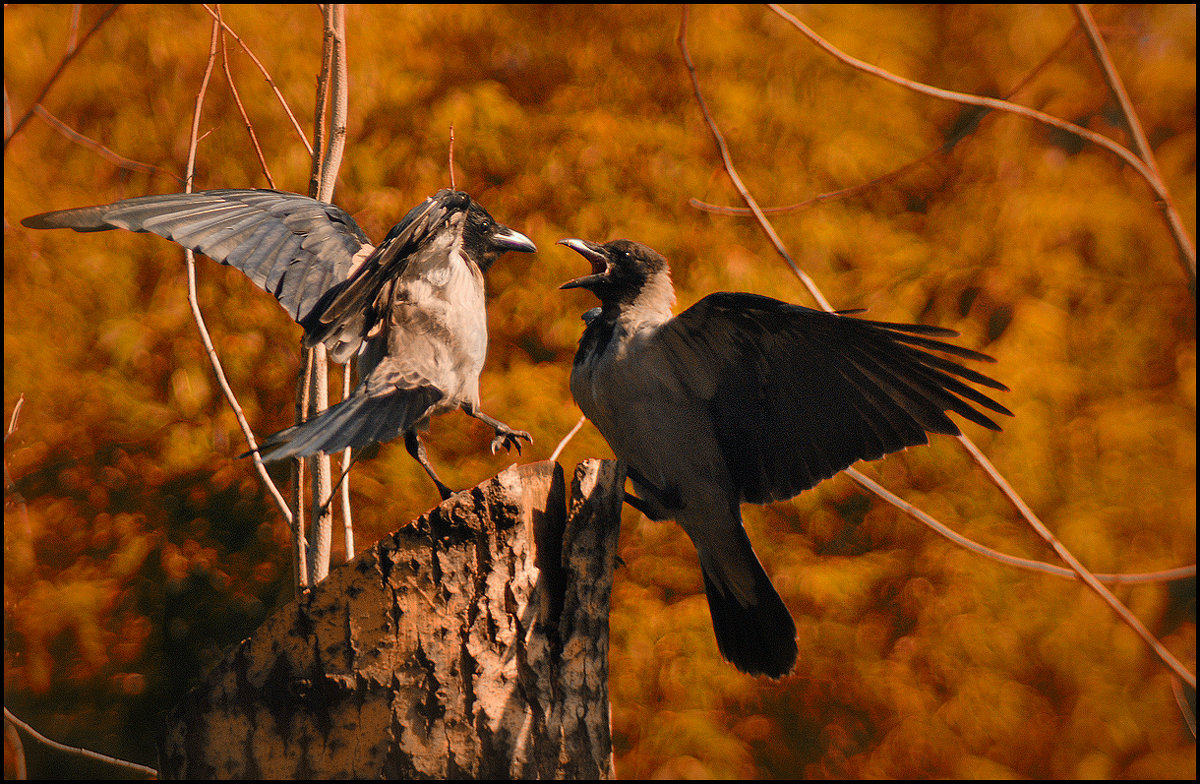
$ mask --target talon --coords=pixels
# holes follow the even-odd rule
[[[532,444],[532,438],[526,431],[515,431],[510,429],[508,430],[497,430],[497,433],[491,444],[492,453],[495,454],[499,446],[503,446],[506,451],[510,451],[515,446],[520,455],[521,449],[520,439],[524,439]]]

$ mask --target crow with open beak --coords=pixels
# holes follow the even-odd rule
[[[1000,427],[971,404],[1008,416],[1009,410],[963,382],[1005,391],[1004,385],[932,352],[970,360],[992,361],[988,356],[935,339],[958,334],[938,327],[870,321],[811,309],[748,293],[714,293],[673,317],[675,298],[666,259],[645,245],[622,239],[600,244],[578,239],[560,240],[592,265],[592,273],[561,286],[588,289],[600,299],[600,307],[589,311],[569,382],[575,400],[626,466],[637,495],[626,495],[629,502],[653,520],[676,519],[696,546],[718,646],[723,656],[744,672],[780,678],[792,670],[797,654],[794,621],[756,557],[741,521],[740,504],[788,499],[855,463],[928,442],[928,433],[961,434],[946,411],[996,431]]]
[[[412,209],[376,247],[344,209],[303,196],[274,190],[239,189],[140,197],[105,205],[45,213],[24,219],[22,225],[35,229],[70,228],[83,233],[117,228],[154,233],[244,272],[257,285],[275,296],[290,316],[304,328],[304,346],[326,345],[334,362],[357,357],[358,384],[349,397],[303,423],[265,438],[260,448],[266,461],[362,447],[404,435],[408,450],[430,476],[444,499],[453,493],[436,475],[418,438],[433,414],[459,409],[494,428],[492,451],[532,439],[479,411],[479,377],[488,349],[483,275],[505,251],[535,252],[529,238],[499,223],[466,193],[444,189]]]

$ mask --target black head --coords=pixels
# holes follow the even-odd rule
[[[433,198],[442,200],[453,207],[465,210],[462,238],[464,249],[484,272],[506,251],[536,252],[536,245],[524,235],[498,222],[478,203],[462,192],[442,190]]]
[[[633,301],[649,281],[656,276],[668,271],[668,263],[664,257],[649,247],[627,239],[613,240],[603,245],[580,239],[562,239],[557,243],[573,249],[588,260],[592,267],[592,274],[571,280],[562,285],[560,289],[583,288],[593,292],[604,303],[619,303]]]

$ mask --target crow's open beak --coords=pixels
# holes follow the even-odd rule
[[[608,280],[608,260],[600,245],[581,239],[561,239],[556,243],[574,250],[588,260],[592,268],[592,274],[571,280],[561,285],[560,289],[580,288],[591,289]]]

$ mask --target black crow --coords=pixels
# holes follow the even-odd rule
[[[928,440],[927,433],[960,434],[947,410],[992,430],[1000,427],[970,404],[1008,415],[1010,411],[957,379],[1004,391],[1004,385],[929,351],[965,359],[993,361],[985,355],[934,339],[958,334],[938,327],[870,321],[811,309],[748,293],[714,293],[673,318],[675,296],[666,259],[646,246],[622,238],[603,245],[578,239],[560,240],[591,263],[592,274],[569,281],[562,288],[586,288],[598,297],[602,305],[589,311],[569,382],[574,398],[626,466],[637,495],[626,498],[652,520],[676,519],[696,545],[719,651],[742,671],[779,678],[792,670],[797,654],[794,622],[755,555],[742,524],[739,505],[787,499],[861,460],[870,460]]]
[[[432,415],[459,408],[495,429],[491,449],[517,447],[530,437],[479,411],[478,384],[487,349],[484,274],[504,251],[536,251],[528,237],[498,223],[466,193],[444,189],[412,209],[375,248],[349,214],[335,206],[296,194],[269,190],[237,189],[132,198],[107,205],[46,213],[23,219],[22,225],[36,229],[69,228],[82,232],[116,229],[154,233],[244,272],[257,285],[275,296],[291,317],[303,327],[305,346],[326,345],[334,362],[345,362],[356,355],[359,383],[349,397],[303,423],[265,438],[260,448],[266,461],[362,447],[404,435],[407,449],[432,478],[444,499],[453,492],[437,477],[418,438]]]

